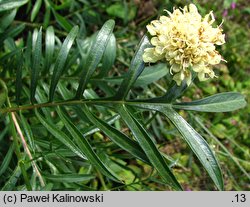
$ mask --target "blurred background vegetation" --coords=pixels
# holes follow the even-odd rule
[[[50,25],[54,26],[56,34],[62,41],[74,25],[79,25],[81,38],[88,37],[100,29],[104,22],[111,18],[117,22],[114,31],[117,47],[115,63],[110,73],[120,76],[127,70],[136,47],[140,39],[146,32],[146,25],[152,20],[165,13],[164,9],[172,11],[172,7],[182,7],[192,2],[196,4],[202,16],[213,9],[217,25],[222,23],[226,38],[226,43],[218,49],[226,61],[217,66],[215,70],[218,78],[204,82],[195,82],[183,96],[181,100],[188,101],[197,99],[221,92],[236,91],[245,95],[248,103],[250,99],[250,2],[243,0],[214,0],[184,1],[178,0],[174,1],[166,0],[133,0],[127,1],[115,0],[33,0],[19,8],[12,24],[15,28],[23,27],[14,37],[18,47],[22,48],[26,43],[29,32],[41,27],[45,29]],[[250,190],[250,138],[249,134],[250,122],[250,109],[249,105],[243,109],[229,113],[192,113],[179,111],[209,143],[215,151],[221,165],[225,182],[225,190]],[[176,161],[175,173],[185,190],[214,190],[213,184],[190,150],[181,140],[180,136],[167,119],[157,114],[154,118],[149,130],[159,145],[161,151],[173,157]],[[119,185],[112,183],[103,184],[101,175],[90,184],[86,181],[83,185],[70,184],[64,185],[59,182],[51,180],[54,190],[69,189],[76,190],[101,190],[105,189],[118,190],[169,190],[166,186],[160,181],[150,167],[140,162],[133,160],[128,160],[126,164],[117,153],[117,161],[113,163],[117,173],[129,181],[123,185]],[[132,91],[137,94],[141,93],[140,97],[153,97],[163,94],[169,83],[169,76],[165,76],[156,82]],[[0,140],[0,163],[5,156],[8,150],[9,143],[5,142],[8,138],[2,133]],[[13,170],[16,163],[15,158],[12,158],[7,171],[1,176],[0,186],[3,186]],[[94,140],[101,143],[106,139],[105,135],[99,132],[92,135]],[[69,169],[67,161],[62,159],[58,165],[62,165],[61,170]],[[22,178],[14,189],[24,189]],[[8,45],[4,45],[6,52],[0,51],[0,57],[8,51]],[[80,168],[78,172],[85,172],[86,168]],[[127,128],[121,128],[125,133]],[[0,130],[5,129],[1,125]]]

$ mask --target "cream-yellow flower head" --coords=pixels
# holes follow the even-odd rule
[[[188,86],[191,82],[191,70],[197,73],[200,81],[215,77],[215,75],[212,66],[218,64],[223,60],[220,54],[216,50],[215,45],[221,45],[225,43],[225,36],[222,32],[221,26],[211,27],[215,20],[212,12],[206,15],[202,18],[194,4],[190,4],[188,7],[186,6],[182,9],[174,9],[173,13],[166,11],[170,16],[162,16],[157,20],[152,21],[147,27],[148,32],[152,35],[151,43],[153,47],[145,49],[143,56],[144,62],[153,63],[163,59],[167,60],[170,64],[170,72],[178,85],[180,85],[183,80],[186,80]]]

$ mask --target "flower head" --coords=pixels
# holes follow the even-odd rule
[[[188,7],[186,6],[182,9],[174,9],[173,13],[166,11],[169,16],[162,16],[157,20],[153,20],[147,27],[148,32],[152,35],[151,42],[153,47],[145,49],[143,56],[144,62],[154,63],[163,59],[167,60],[170,64],[170,73],[174,75],[173,78],[179,86],[184,79],[185,79],[188,85],[191,83],[191,70],[197,73],[199,80],[203,81],[204,80],[215,77],[214,71],[211,67],[214,65],[219,64],[222,59],[221,55],[216,50],[215,45],[221,45],[225,43],[225,36],[222,32],[221,26],[211,27],[215,20],[212,12],[211,12],[203,17],[199,14],[197,8],[194,4],[190,4]]]
[[[235,9],[236,7],[236,2],[232,2],[231,5],[231,9]]]

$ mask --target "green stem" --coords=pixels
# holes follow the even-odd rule
[[[37,104],[33,104],[20,106],[14,107],[9,107],[2,109],[0,109],[0,114],[25,110],[30,110],[38,108],[46,107],[50,107],[64,105],[68,105],[85,104],[105,104],[118,103],[122,104],[124,102],[122,101],[116,101],[101,99],[84,99],[80,100],[73,100],[67,101],[49,102]]]
[[[15,20],[14,19],[13,24],[24,24],[29,27],[36,28],[40,28],[42,25],[43,24],[35,23],[26,22],[24,21]],[[61,35],[63,36],[67,36],[68,34],[67,32],[61,31],[57,29],[54,29],[56,33]]]
[[[79,105],[83,104],[90,105],[114,105],[121,104],[138,106],[141,103],[145,102],[147,100],[142,99],[134,100],[133,101],[127,100],[113,100],[111,99],[112,97],[108,98],[102,99],[87,99],[73,100],[75,99],[65,101],[49,102],[37,104],[32,104],[19,106],[13,107],[9,107],[1,109],[0,110],[0,115],[6,113],[19,111],[26,110],[30,110],[38,108],[48,107],[52,107],[64,105]],[[169,104],[167,102],[163,103],[158,102],[151,99],[149,99],[150,103],[150,105],[153,105],[154,104],[158,106],[161,105],[166,106],[164,105]]]
[[[15,20],[14,19],[13,24],[25,24],[27,26],[31,27],[38,28],[42,26],[42,24],[34,23],[27,22],[23,21]]]
[[[28,191],[32,191],[32,186],[31,188],[30,180],[28,176],[27,172],[25,168],[25,165],[23,160],[21,160],[20,162],[19,160],[19,165],[21,169],[22,174],[25,182],[26,187]]]
[[[103,190],[107,191],[108,189],[103,178],[102,174],[97,170],[97,174],[103,187]]]

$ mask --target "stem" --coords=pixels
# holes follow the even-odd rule
[[[22,159],[19,163],[19,165],[21,169],[22,174],[25,181],[26,187],[28,191],[32,191],[32,186],[31,188],[30,180],[25,168],[25,164],[23,160]]]
[[[45,185],[44,181],[40,173],[34,160],[33,159],[32,155],[29,149],[25,139],[23,135],[19,125],[15,116],[14,112],[11,112],[11,116],[14,123],[17,131],[21,139],[22,143],[23,146],[28,156],[31,161],[31,163],[39,179],[41,186],[44,187]]]
[[[97,170],[97,174],[99,178],[104,190],[107,191],[108,189],[103,178],[102,174]]]
[[[21,160],[22,159],[21,152],[20,152],[18,140],[17,135],[15,128],[14,123],[12,119],[10,113],[9,115],[9,119],[11,120],[10,123],[10,129],[12,134],[14,146],[15,152],[16,155],[18,160]]]
[[[9,107],[2,109],[0,109],[0,115],[2,112],[2,114],[10,112],[22,111],[23,110],[28,110],[45,107],[50,107],[64,105],[68,105],[85,104],[104,104],[119,103],[121,104],[125,102],[121,101],[114,101],[106,99],[83,99],[85,100],[81,99],[83,100],[77,100],[63,101],[53,102],[49,102],[38,104],[26,105],[14,107]]]
[[[146,100],[142,99],[135,100],[131,101],[123,100],[113,100],[109,98],[105,98],[107,99],[89,99],[73,100],[61,101],[53,102],[49,102],[37,104],[24,105],[15,107],[9,107],[1,109],[0,110],[0,115],[6,113],[19,111],[26,110],[30,110],[38,108],[48,107],[52,107],[64,105],[77,105],[81,104],[94,105],[110,105],[121,104],[138,106],[140,104],[145,102],[146,101],[152,105],[154,104],[160,106],[158,105],[162,105],[164,106],[169,103],[166,102],[164,103],[157,102],[157,100],[151,99]]]
[[[24,21],[15,20],[14,19],[13,24],[24,24],[29,27],[36,28],[40,28],[42,25],[43,24],[35,23],[26,22]],[[56,33],[62,35],[62,36],[66,36],[69,34],[66,32],[64,32],[57,29],[54,29]]]
[[[13,24],[24,24],[30,27],[36,27],[34,28],[38,27],[41,27],[42,25],[43,24],[36,23],[32,23],[24,21],[15,20],[14,19]]]

